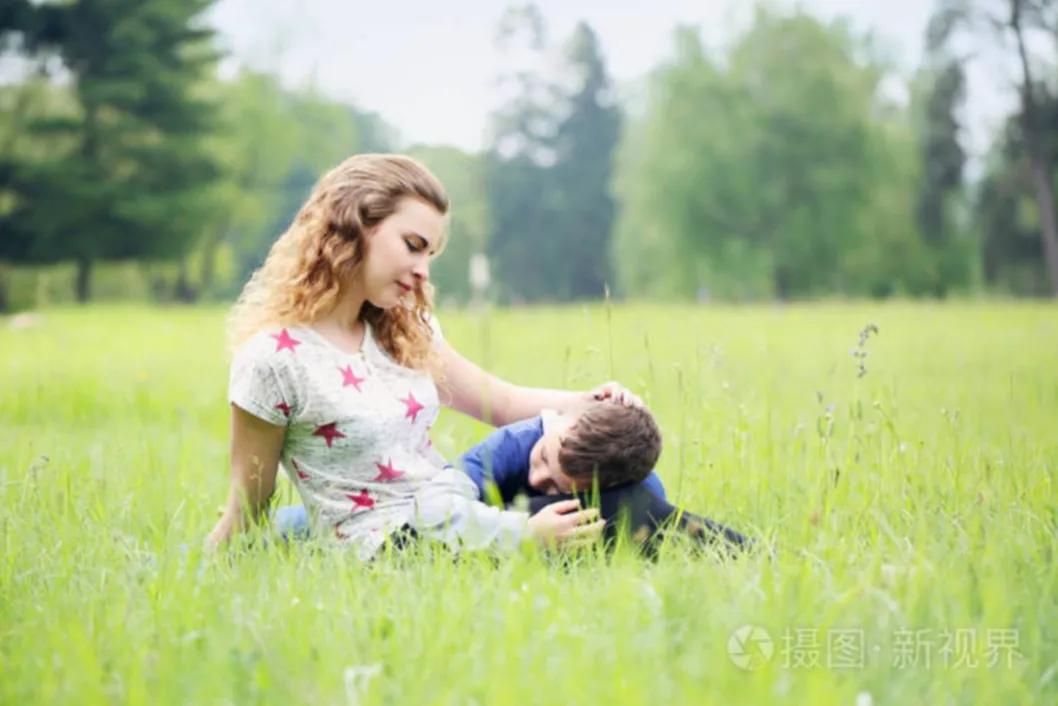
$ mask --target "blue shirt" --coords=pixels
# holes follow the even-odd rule
[[[539,495],[529,485],[530,454],[534,445],[544,434],[542,416],[537,416],[498,428],[459,457],[455,465],[465,471],[478,487],[481,499],[489,500],[487,488],[489,480],[495,483],[503,504],[511,502],[518,494]],[[662,500],[666,499],[665,490],[657,473],[653,471],[641,482]]]

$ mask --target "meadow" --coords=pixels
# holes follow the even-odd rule
[[[707,306],[627,305],[440,312],[446,337],[469,358],[519,383],[585,389],[612,377],[640,393],[657,416],[666,441],[658,471],[678,503],[757,537],[759,550],[738,559],[696,554],[677,541],[651,563],[626,550],[555,558],[530,550],[507,558],[447,556],[427,546],[361,565],[331,545],[260,546],[204,558],[199,549],[227,490],[227,359],[223,308],[96,307],[45,310],[34,326],[13,328],[0,319],[0,704],[711,704],[1058,703],[1058,306],[1040,303],[966,303]],[[434,444],[449,457],[482,437],[487,427],[446,411],[434,429]],[[281,483],[276,502],[293,502],[289,483]]]

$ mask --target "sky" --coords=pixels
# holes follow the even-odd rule
[[[397,128],[404,143],[448,144],[475,151],[487,144],[489,114],[500,102],[495,80],[510,59],[494,45],[495,28],[507,4],[501,0],[448,0],[444,3],[344,0],[219,0],[206,19],[219,30],[221,43],[232,54],[225,68],[232,73],[239,64],[277,73],[291,86],[311,83],[326,95],[376,112]],[[752,5],[744,0],[542,0],[536,3],[546,20],[550,38],[561,42],[580,20],[586,20],[599,35],[608,69],[619,91],[629,92],[672,51],[672,31],[679,23],[699,26],[708,45],[722,48],[745,24]],[[824,20],[843,15],[859,30],[871,31],[896,60],[902,74],[909,77],[921,59],[923,33],[933,4],[927,0],[802,0],[798,6]],[[1015,101],[1011,80],[994,62],[978,61],[969,63],[964,145],[978,159]],[[896,99],[907,94],[898,79],[887,87]],[[780,0],[774,5],[793,8],[793,3]]]

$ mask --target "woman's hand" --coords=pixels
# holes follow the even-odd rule
[[[640,408],[644,406],[642,399],[616,381],[609,381],[585,393],[586,397],[588,401],[599,401],[608,399],[619,403],[625,406]]]
[[[580,500],[571,499],[553,503],[544,507],[527,521],[528,535],[545,546],[560,546],[567,547],[584,545],[594,542],[600,537],[606,520],[598,519],[598,511],[595,507],[580,511]]]
[[[286,429],[260,419],[232,404],[231,409],[231,476],[228,499],[221,516],[213,529],[204,540],[203,547],[207,553],[213,552],[252,523],[257,521],[267,508],[267,503],[274,490],[280,455],[285,437]]]

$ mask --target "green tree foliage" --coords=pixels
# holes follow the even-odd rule
[[[1045,265],[1039,206],[1032,170],[1023,135],[1023,124],[1019,116],[1011,116],[994,145],[988,159],[985,174],[978,187],[975,205],[975,214],[982,243],[982,262],[985,279],[990,287],[1006,293],[1029,296],[1045,296],[1050,290],[1048,275]],[[1047,125],[1058,125],[1058,96],[1047,96],[1041,100],[1040,111]],[[1045,143],[1046,159],[1050,164],[1058,165],[1058,129],[1048,133]],[[1058,173],[1054,173],[1052,182],[1058,183]]]
[[[272,75],[245,71],[222,86],[222,129],[211,145],[224,174],[216,195],[225,208],[208,230],[202,245],[200,286],[208,292],[231,296],[262,261],[274,240],[285,230],[321,174],[354,152],[383,151],[389,147],[389,129],[377,116],[325,98],[313,90],[285,90]],[[217,261],[224,252],[233,260],[231,277],[217,277]]]
[[[517,85],[509,103],[495,117],[495,136],[488,154],[487,185],[494,230],[489,247],[504,296],[517,300],[562,300],[601,296],[610,277],[607,256],[615,206],[609,191],[613,155],[622,119],[611,94],[609,81],[597,38],[588,24],[580,23],[565,48],[559,82],[546,82],[537,74],[525,71],[510,78]],[[531,6],[506,15],[502,29],[508,35],[520,33],[529,38],[528,45],[540,53],[546,49],[541,18]]]
[[[610,192],[613,158],[620,132],[621,112],[615,104],[597,38],[589,25],[580,23],[567,47],[568,80],[566,116],[559,122],[555,141],[556,159],[550,179],[557,189],[557,206],[562,216],[556,233],[564,244],[565,256],[552,265],[560,267],[559,291],[569,298],[598,298],[611,279],[608,254],[615,213],[615,204]]]
[[[24,209],[23,195],[13,188],[16,175],[21,165],[52,161],[60,158],[76,147],[76,139],[68,135],[51,136],[30,132],[29,126],[42,124],[50,120],[64,123],[76,119],[78,108],[76,98],[67,87],[58,86],[37,75],[31,75],[24,82],[0,87],[0,313],[9,308],[10,300],[7,290],[8,279],[5,262],[17,259],[25,260],[31,246],[31,233],[13,216]]]
[[[999,47],[1007,53],[1016,67],[1015,73],[1020,101],[1015,121],[1001,136],[995,153],[1006,157],[1006,162],[1024,162],[1020,167],[1012,168],[993,165],[992,177],[982,186],[980,201],[985,221],[995,228],[1016,223],[1025,225],[1029,219],[1041,242],[1040,253],[1051,296],[1058,296],[1058,198],[1055,185],[1055,171],[1058,167],[1052,146],[1057,131],[1052,108],[1058,89],[1054,71],[1058,42],[1058,0],[940,0],[930,26],[930,39],[933,46],[949,46],[965,37]],[[1035,290],[1033,268],[1029,263],[1013,264],[1029,254],[1019,226],[1004,233],[987,231],[984,253],[986,258],[1003,257],[1003,253],[1019,255],[1006,262],[985,262],[985,273],[993,282],[1001,271],[1005,280],[1014,269],[1025,273],[1026,281],[1012,288],[1016,291]],[[1019,172],[1027,176],[1035,203],[1034,213],[1028,218],[1011,216],[1026,211],[1015,194],[1015,184],[1024,181],[1012,175]],[[997,241],[1005,237],[1015,239],[1008,247]]]
[[[923,70],[924,94],[919,102],[918,139],[922,169],[916,214],[921,234],[930,253],[929,261],[928,286],[933,294],[944,295],[950,287],[965,287],[970,280],[974,259],[977,255],[976,246],[961,219],[967,208],[964,180],[965,153],[959,141],[960,125],[957,115],[965,100],[965,76],[960,60],[931,51],[930,59]]]
[[[840,24],[825,25],[803,13],[785,16],[759,9],[753,24],[721,60],[709,56],[691,27],[677,31],[675,59],[659,68],[650,79],[644,116],[625,132],[615,184],[623,206],[613,253],[624,292],[681,297],[697,292],[739,297],[800,297],[830,292],[886,294],[893,290],[918,291],[922,286],[922,247],[913,224],[913,186],[916,175],[912,137],[904,119],[878,92],[885,66],[861,50],[865,45]]]
[[[76,114],[29,119],[24,129],[31,140],[58,140],[70,146],[59,154],[5,164],[3,187],[13,202],[3,222],[7,244],[3,254],[16,260],[42,262],[72,260],[78,262],[77,294],[80,301],[88,299],[91,265],[98,260],[130,257],[176,259],[187,251],[212,218],[216,204],[209,191],[219,173],[202,140],[213,128],[217,111],[201,90],[217,59],[211,45],[212,32],[197,21],[212,0],[81,0],[67,4],[35,6],[19,3],[19,9],[4,16],[8,28],[21,29],[23,47],[42,53],[55,53],[70,76],[77,105]]]
[[[449,218],[449,237],[443,256],[436,259],[431,266],[431,279],[436,285],[441,302],[451,301],[466,303],[471,297],[469,278],[469,263],[472,255],[485,254],[490,226],[490,217],[485,185],[485,162],[482,156],[464,152],[454,147],[442,146],[414,146],[407,151],[409,155],[423,162],[443,183],[451,203]]]

